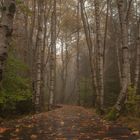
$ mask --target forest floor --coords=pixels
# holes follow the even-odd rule
[[[136,134],[132,133],[131,130],[124,126],[118,123],[112,122],[108,122],[100,118],[94,111],[90,109],[86,109],[82,107],[74,106],[69,106],[65,105],[60,108],[56,109],[55,110],[43,113],[25,117],[21,119],[14,120],[0,123],[0,140],[136,140],[140,139],[140,137]]]

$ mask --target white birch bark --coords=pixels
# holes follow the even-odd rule
[[[99,91],[100,101],[99,105],[100,104],[99,106],[102,108],[103,108],[104,100],[104,81],[103,79],[104,75],[103,77],[104,69],[104,60],[103,49],[104,49],[102,44],[101,35],[100,15],[100,7],[99,2],[98,0],[94,0],[95,8],[95,14],[96,30],[96,43],[97,47],[98,59],[98,63],[97,61],[98,65],[98,69],[99,75],[98,85]]]
[[[122,105],[124,104],[127,94],[127,90],[130,83],[129,84],[130,80],[130,67],[129,56],[128,39],[128,28],[127,24],[128,24],[127,18],[129,18],[125,15],[127,15],[126,10],[124,10],[125,6],[125,2],[122,0],[117,0],[119,15],[120,23],[121,27],[122,41],[122,57],[123,61],[122,66],[122,83],[121,90],[116,103],[115,106],[118,111],[120,111],[122,109]]]
[[[42,1],[38,1],[38,31],[37,42],[36,46],[37,44],[36,48],[37,46],[37,54],[36,58],[37,56],[36,62],[37,60],[36,65],[36,86],[35,101],[36,111],[40,111],[41,105],[41,83],[42,85],[41,80],[41,71],[42,73],[41,66],[41,52],[43,48],[43,0]]]

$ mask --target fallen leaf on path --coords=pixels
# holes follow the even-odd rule
[[[14,131],[17,133],[20,131],[18,128]]]
[[[37,139],[37,135],[34,134],[30,136],[31,140],[36,140]]]
[[[27,125],[27,128],[32,128],[34,126],[32,125]]]
[[[134,131],[130,134],[133,135],[139,135],[140,134],[139,131]]]
[[[72,128],[75,128],[75,125],[73,125]]]
[[[3,133],[8,130],[8,128],[4,128],[0,127],[0,133]]]
[[[64,122],[62,121],[60,123],[62,127],[64,124]]]

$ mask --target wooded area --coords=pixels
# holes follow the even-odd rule
[[[95,109],[98,114],[111,121],[116,120],[123,116],[130,116],[134,118],[140,119],[140,34],[140,0],[0,0],[0,117],[4,118],[26,114],[43,112],[52,110],[62,105],[72,105]]]

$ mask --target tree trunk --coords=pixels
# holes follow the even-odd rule
[[[100,13],[99,2],[98,0],[94,0],[95,8],[95,13],[96,29],[96,40],[97,50],[98,56],[98,60],[97,64],[98,62],[98,67],[99,77],[98,81],[99,93],[100,99],[99,104],[98,102],[100,108],[103,108],[104,102],[104,81],[103,79],[104,75],[103,77],[104,70],[104,66],[103,68],[104,64],[103,65],[104,60],[103,49],[101,37],[101,33],[100,18]]]
[[[115,105],[116,109],[119,111],[121,110],[126,98],[127,94],[127,90],[129,85],[129,81],[130,67],[129,56],[128,39],[128,27],[127,25],[128,23],[126,18],[129,18],[125,16],[127,15],[126,12],[128,12],[124,10],[125,4],[124,6],[125,2],[122,0],[117,0],[118,6],[119,16],[121,28],[121,32],[122,36],[121,35],[122,41],[122,57],[123,61],[122,66],[122,84],[120,93],[118,97],[118,99]]]
[[[77,5],[77,30],[78,28],[77,35],[77,49],[76,64],[77,64],[76,69],[76,77],[77,75],[76,80],[76,88],[77,98],[78,96],[77,100],[77,104],[80,105],[81,104],[80,101],[81,103],[80,98],[80,43],[79,45],[80,41],[80,27],[79,29],[80,24],[80,20],[79,13],[80,15],[79,11],[80,13],[79,9],[80,11],[79,7],[80,9],[79,5],[80,7],[79,2],[78,0]]]
[[[140,70],[140,18],[137,23],[138,25],[137,37],[136,44],[136,62],[135,75],[134,83],[134,87],[136,91],[137,92],[139,80]]]
[[[96,64],[95,60],[96,62],[95,52],[93,55],[93,46],[91,38],[89,24],[87,20],[89,19],[86,19],[85,20],[84,10],[85,12],[84,7],[84,5],[83,0],[80,0],[80,4],[81,16],[83,24],[85,34],[86,40],[87,45],[89,53],[89,60],[90,62],[91,76],[92,83],[93,93],[95,89],[95,93],[92,94],[95,96],[95,99],[92,101],[96,102],[99,98],[99,94],[97,80],[96,68]],[[85,17],[87,18],[87,16]]]
[[[4,2],[2,8],[2,17],[0,25],[0,84],[1,86],[3,72],[4,70],[4,65],[8,55],[8,49],[10,45],[12,33],[13,31],[13,20],[16,8],[15,0],[4,0]]]
[[[43,0],[41,1],[42,2],[38,1],[38,31],[37,42],[36,46],[37,44],[37,50],[36,69],[37,67],[36,74],[36,87],[35,100],[35,104],[37,113],[39,110],[40,112],[41,106],[41,93],[42,95],[41,90],[41,73],[42,75],[41,71],[42,73],[41,67],[42,69],[41,64],[42,66],[41,57],[41,52],[43,48],[43,37],[42,39],[43,31]]]
[[[56,84],[55,83],[55,75],[56,71],[55,67],[56,69],[55,63],[56,65],[55,59],[56,59],[55,55],[56,57],[55,51],[56,53],[56,0],[53,0],[53,9],[51,17],[51,48],[50,52],[51,50],[50,55],[50,88],[49,86],[50,90],[50,96],[49,103],[51,107],[53,105],[55,101],[54,101]]]

